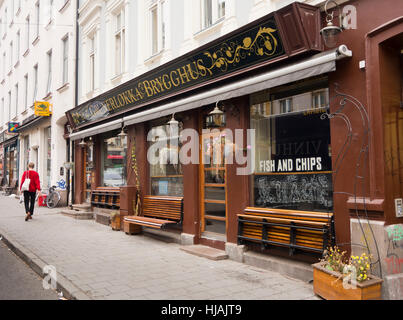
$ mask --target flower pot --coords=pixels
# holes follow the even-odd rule
[[[325,263],[321,262],[313,265],[313,276],[314,280],[313,285],[315,294],[327,300],[381,300],[381,288],[383,280],[374,276],[369,276],[369,280],[358,282],[355,285],[350,282],[343,284],[343,276],[340,272],[331,271],[325,268]]]

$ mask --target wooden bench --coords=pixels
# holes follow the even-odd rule
[[[120,207],[120,189],[118,188],[100,187],[91,192],[91,205],[95,207],[105,208],[110,209],[119,209]]]
[[[260,244],[265,248],[272,246],[288,247],[290,256],[295,254],[296,250],[300,250],[321,253],[329,246],[335,246],[334,220],[333,213],[310,212],[304,211],[261,208],[249,207],[245,209],[243,214],[238,214],[238,243],[241,244],[250,242]]]
[[[143,202],[143,216],[125,216],[124,221],[124,230],[126,234],[135,234],[141,232],[141,226],[157,229],[164,229],[170,225],[178,225],[182,224],[183,218],[183,197],[150,196],[145,196]],[[130,227],[134,225],[134,228]]]
[[[14,178],[9,186],[5,185],[4,187],[5,195],[7,196],[12,194],[12,192],[18,188],[18,180],[15,179]]]

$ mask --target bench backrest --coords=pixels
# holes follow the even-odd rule
[[[322,253],[328,244],[334,245],[334,226],[333,213],[312,212],[293,210],[249,207],[244,210],[243,214],[238,215],[239,226],[238,233],[238,239],[251,241],[262,242],[265,244],[271,244],[288,246],[293,254],[295,249],[300,249],[311,250]]]
[[[145,196],[143,203],[143,216],[148,217],[170,220],[181,222],[183,217],[183,197],[177,197],[155,196]]]
[[[320,222],[330,224],[333,216],[333,213],[314,212],[293,210],[274,209],[270,208],[265,208],[247,207],[244,212],[245,215],[249,215],[267,217],[278,218],[283,219],[298,220],[310,222]]]

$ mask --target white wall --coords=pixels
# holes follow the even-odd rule
[[[38,88],[35,100],[41,101],[46,100],[53,104],[53,115],[48,123],[23,133],[31,135],[30,144],[39,146],[39,171],[42,181],[46,182],[46,149],[44,133],[45,127],[52,125],[52,144],[54,148],[52,155],[52,185],[60,179],[59,168],[66,160],[66,146],[63,137],[66,111],[74,107],[75,75],[75,40],[76,0],[54,0],[54,6],[52,10],[52,20],[49,15],[49,0],[39,0],[40,13],[39,32],[37,39],[36,34],[37,27],[35,6],[38,1],[28,0],[21,0],[21,7],[17,12],[18,0],[2,0],[0,4],[0,18],[4,23],[5,9],[8,13],[7,25],[2,24],[2,34],[0,34],[0,65],[3,65],[3,52],[6,52],[7,69],[4,77],[0,67],[0,108],[2,108],[1,99],[5,98],[5,105],[4,110],[0,110],[2,114],[0,125],[0,132],[6,130],[9,117],[8,104],[8,92],[12,90],[12,106],[15,107],[15,84],[19,83],[18,95],[17,116],[12,115],[11,120],[21,123],[33,114],[34,88],[33,83],[34,65],[38,64]],[[66,34],[69,38],[68,83],[64,86],[62,79],[62,39]],[[12,68],[8,67],[9,52],[8,48],[11,41],[16,45],[17,39],[17,32],[20,32],[20,49],[18,54],[14,44]],[[52,49],[52,77],[50,95],[47,94],[48,66],[48,60],[47,53]],[[25,168],[23,143],[20,143],[20,177]],[[26,17],[30,15],[30,25],[29,46],[27,46]],[[24,77],[28,73],[28,103],[25,103],[25,90]],[[15,12],[11,13],[12,1],[14,1]],[[3,30],[7,31],[3,38]]]
[[[200,29],[201,12],[200,7],[200,0],[165,0],[167,13],[166,32],[166,48],[155,55],[151,55],[150,0],[81,0],[79,12],[80,35],[79,64],[79,104],[80,104],[169,61],[178,57],[267,14],[293,2],[295,0],[226,0],[226,16],[205,30]],[[114,66],[114,42],[113,21],[114,11],[119,7],[124,7],[126,11],[126,69],[120,77],[115,77],[112,71]],[[97,45],[95,77],[96,81],[95,90],[90,90],[88,83],[89,72],[88,53],[86,49],[88,45],[88,37],[92,35],[95,29],[98,37]],[[324,0],[298,0],[315,5],[322,5]]]

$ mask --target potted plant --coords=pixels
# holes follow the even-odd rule
[[[377,300],[381,299],[381,288],[383,280],[374,276],[370,272],[370,257],[364,253],[360,256],[352,256],[347,260],[345,251],[341,252],[336,246],[325,251],[324,257],[320,262],[313,265],[314,291],[315,294],[327,300]]]
[[[111,220],[111,224],[112,230],[119,231],[120,231],[121,227],[121,223],[120,212],[118,211],[114,211],[110,214]]]

